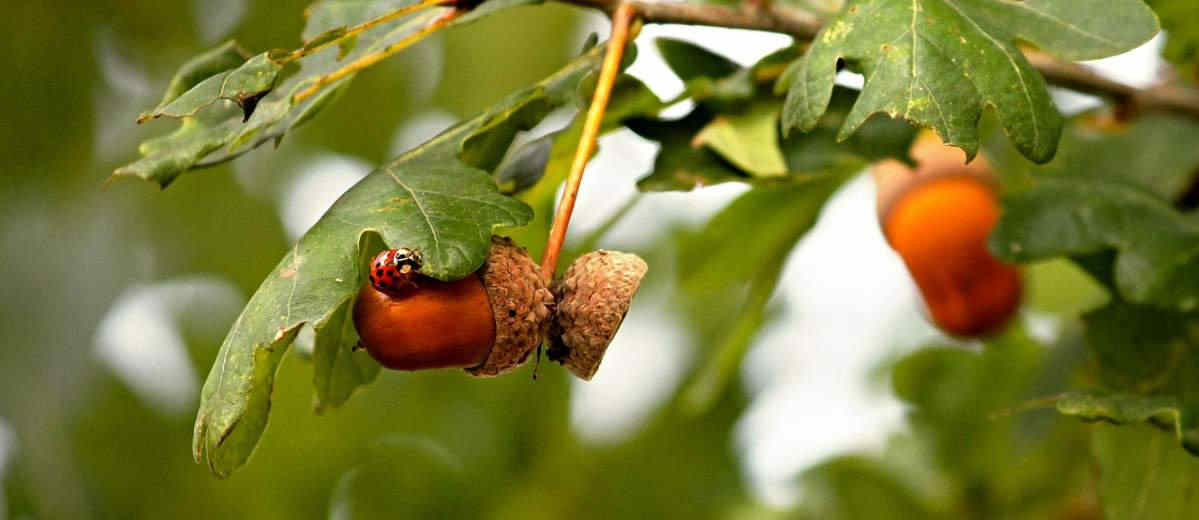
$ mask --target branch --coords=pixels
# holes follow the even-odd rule
[[[746,5],[735,7],[701,4],[667,2],[647,0],[631,0],[630,4],[638,17],[647,23],[698,25],[757,30],[788,34],[800,40],[813,40],[825,21],[815,14],[775,3],[760,6]],[[1184,115],[1199,119],[1199,90],[1182,86],[1166,84],[1140,89],[1103,77],[1084,65],[1058,59],[1039,51],[1025,49],[1024,54],[1032,65],[1052,84],[1085,93],[1111,98],[1117,103],[1138,110],[1167,112]],[[610,15],[620,2],[616,0],[556,0],[561,2],[600,10]]]
[[[1119,104],[1142,110],[1170,112],[1199,117],[1199,90],[1165,83],[1142,89],[1109,79],[1097,73],[1093,69],[1077,63],[1060,60],[1042,52],[1025,49],[1024,54],[1030,63],[1041,72],[1048,82],[1058,86],[1084,93],[1112,98]]]
[[[377,51],[366,54],[330,73],[319,77],[303,90],[295,94],[292,99],[292,103],[297,103],[315,94],[324,87],[350,75],[372,66],[398,53],[444,27],[466,11],[452,9],[431,20],[428,24],[404,38]],[[421,7],[425,5],[434,5],[438,2],[424,2],[415,7]]]
[[[700,25],[768,31],[788,34],[800,39],[812,40],[825,22],[822,18],[805,11],[773,4],[762,7],[743,6],[731,7],[716,5],[658,1],[634,1],[629,2],[637,15],[646,23]],[[600,10],[610,15],[621,2],[617,0],[556,0],[561,2]]]
[[[605,111],[616,80],[620,73],[620,66],[625,48],[640,28],[639,22],[635,25],[636,18],[635,11],[629,3],[622,3],[612,14],[612,32],[606,47],[606,52],[572,163],[558,208],[553,220],[542,262],[543,276],[548,283],[553,279],[586,166],[593,154],[603,121]]]

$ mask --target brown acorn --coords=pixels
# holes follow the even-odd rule
[[[581,379],[590,380],[597,371],[609,344],[615,335],[648,268],[644,260],[633,254],[613,251],[599,250],[581,256],[572,263],[561,280],[557,281],[552,287],[557,303],[556,315],[550,333],[551,344],[546,356],[560,363]]]
[[[371,281],[360,290],[354,309],[354,321],[363,346],[384,367],[401,370],[462,367],[475,376],[494,376],[520,366],[542,342],[552,314],[553,297],[540,276],[540,270],[523,249],[505,237],[493,237],[488,259],[478,271],[458,281],[444,282],[418,274],[420,254],[404,249],[383,251],[371,264]]]

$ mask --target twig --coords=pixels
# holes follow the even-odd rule
[[[809,12],[775,3],[759,7],[744,6],[733,7],[705,4],[643,0],[555,0],[560,2],[596,9],[610,13],[619,5],[630,5],[636,15],[646,23],[665,23],[712,26],[766,31],[788,34],[800,40],[813,40],[826,20]],[[1052,84],[1086,93],[1112,98],[1117,102],[1140,110],[1168,112],[1199,118],[1199,89],[1167,84],[1141,89],[1105,78],[1083,65],[1058,59],[1039,51],[1025,50],[1025,54],[1031,64]]]
[[[1144,89],[1140,89],[1107,78],[1097,73],[1090,68],[1080,64],[1059,60],[1043,52],[1027,50],[1025,56],[1033,66],[1039,70],[1049,83],[1080,92],[1109,97],[1120,103],[1142,110],[1173,112],[1199,116],[1199,91],[1175,85],[1161,84]]]
[[[293,96],[292,102],[297,103],[313,95],[325,86],[376,64],[414,44],[447,25],[466,11],[451,9],[412,34],[375,52],[364,55],[333,72],[319,77],[303,90]]]
[[[542,263],[543,277],[548,281],[554,277],[558,260],[578,194],[584,170],[594,151],[612,89],[618,76],[625,47],[629,39],[630,29],[634,19],[634,10],[630,4],[622,3],[614,11],[612,17],[612,29],[600,73],[566,182],[563,195],[553,220]]]
[[[281,63],[287,63],[319,51],[335,44],[339,44],[349,38],[354,37],[368,30],[401,18],[420,10],[451,3],[455,0],[423,0],[418,3],[402,7],[344,30],[332,38],[313,45],[309,42],[277,61]]]
[[[758,30],[785,33],[806,40],[812,39],[824,24],[824,20],[808,12],[772,3],[768,6],[756,7],[745,6],[733,7],[698,3],[642,1],[633,0],[629,2],[636,15],[646,23],[669,23],[691,25],[701,25]],[[610,13],[620,4],[620,0],[556,0],[565,3],[593,8]]]

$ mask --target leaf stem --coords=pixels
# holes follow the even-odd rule
[[[405,49],[444,27],[466,11],[455,9],[451,9],[435,19],[424,27],[410,35],[375,52],[366,54],[335,71],[319,77],[310,85],[293,96],[292,103],[298,103],[318,92],[321,88],[378,63]]]
[[[630,28],[636,15],[632,3],[620,3],[612,15],[612,29],[600,73],[566,182],[563,194],[554,217],[542,262],[543,277],[548,281],[553,278],[580,187],[584,170],[594,151],[612,89],[619,74],[624,51],[630,36]]]
[[[441,5],[453,3],[457,0],[423,0],[423,1],[397,9],[347,29],[342,34],[314,46],[304,45],[279,60],[280,63],[287,63],[311,54],[358,35],[366,31],[424,9]]]

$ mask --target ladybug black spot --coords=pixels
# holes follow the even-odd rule
[[[516,315],[516,311],[513,309],[509,309],[507,313],[509,317],[515,317]]]

